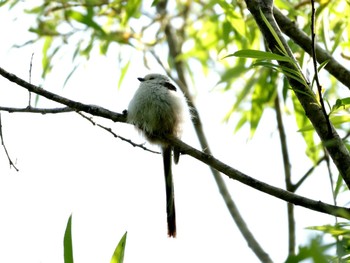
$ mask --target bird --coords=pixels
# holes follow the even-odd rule
[[[136,78],[141,82],[139,87],[135,93],[129,104],[127,112],[127,122],[134,125],[145,137],[149,142],[160,146],[162,152],[166,193],[166,206],[167,218],[168,236],[176,238],[176,219],[172,165],[172,153],[174,153],[174,163],[178,163],[180,154],[178,150],[160,138],[168,137],[180,138],[182,133],[182,125],[184,121],[186,105],[183,98],[167,76],[153,73],[149,74],[142,78]]]

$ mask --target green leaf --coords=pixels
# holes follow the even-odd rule
[[[252,50],[249,49],[245,50],[241,50],[237,51],[234,53],[223,57],[223,59],[229,57],[233,56],[245,58],[250,58],[264,60],[276,60],[281,61],[292,62],[292,60],[290,57],[281,55],[275,54],[271,52],[260,51],[258,50]]]
[[[8,0],[2,0],[4,1],[0,1],[0,7],[1,7],[7,3],[8,2],[10,1]]]
[[[54,55],[59,51],[59,47],[54,48],[52,51],[51,50],[50,52],[53,41],[53,37],[49,36],[48,35],[45,39],[43,46],[42,53],[43,57],[42,58],[42,65],[43,69],[42,76],[43,78],[51,71],[52,67],[51,60]]]
[[[110,263],[123,263],[124,259],[124,255],[126,243],[127,233],[126,231],[125,233],[121,239],[120,240],[112,256]]]
[[[329,119],[333,125],[337,125],[345,123],[350,122],[350,115],[347,114],[345,115],[346,114],[342,115],[331,116]],[[302,132],[313,131],[314,129],[313,125],[311,124],[307,124],[309,125],[306,125],[299,130],[297,131]]]
[[[343,178],[342,178],[341,174],[338,174],[338,176],[334,191],[334,194],[335,200],[340,192],[340,190],[344,184]]]
[[[73,256],[72,236],[71,232],[72,216],[71,214],[68,220],[64,236],[64,263],[74,263]]]
[[[65,87],[67,83],[74,73],[79,66],[80,65],[75,65],[73,69],[71,71],[66,78],[64,82],[63,87]]]
[[[120,89],[122,82],[126,74],[130,64],[130,60],[122,67],[121,72],[121,73],[118,83],[118,89]]]
[[[275,39],[278,44],[280,49],[282,53],[286,55],[288,54],[284,46],[281,41],[276,32],[271,25],[261,10],[261,8],[260,10],[259,8],[260,14],[264,22]]]
[[[306,87],[308,87],[308,85],[305,81],[303,77],[301,76],[299,71],[291,68],[274,64],[269,62],[263,61],[257,61],[252,65],[253,67],[260,66],[269,67],[267,68],[273,69],[282,73],[287,77],[295,80],[302,84]],[[304,94],[309,95],[311,95],[310,94],[303,92]]]
[[[157,6],[157,5],[160,0],[153,0],[152,4],[150,5],[153,7]]]
[[[338,99],[337,99],[335,104],[332,107],[332,112],[342,107],[344,108],[348,105],[350,105],[350,97],[346,97],[348,98]]]
[[[96,23],[93,19],[91,15],[85,15],[79,12],[71,10],[70,10],[66,12],[66,15],[70,18],[80,23],[84,24],[89,27],[94,29],[98,32],[105,36],[106,34],[99,24]]]

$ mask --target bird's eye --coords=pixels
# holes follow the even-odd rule
[[[154,78],[155,77],[150,77],[149,80],[153,80]]]

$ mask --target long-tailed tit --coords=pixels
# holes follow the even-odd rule
[[[178,163],[179,153],[172,146],[158,139],[167,136],[171,136],[179,138],[181,134],[181,124],[184,118],[184,101],[180,95],[176,91],[176,87],[170,82],[168,77],[158,74],[150,74],[138,79],[141,83],[133,98],[130,102],[128,108],[127,121],[135,126],[142,132],[149,142],[160,145],[162,150],[166,191],[166,207],[167,213],[168,237],[176,237],[176,223],[173,180],[171,165],[171,155],[174,149],[174,161]]]

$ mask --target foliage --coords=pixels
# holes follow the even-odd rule
[[[64,262],[67,263],[72,263],[74,262],[73,249],[72,228],[72,215],[70,215],[69,219],[68,219],[64,236]],[[127,231],[120,240],[112,256],[110,263],[123,263],[124,261],[124,255],[126,243],[127,233]]]

